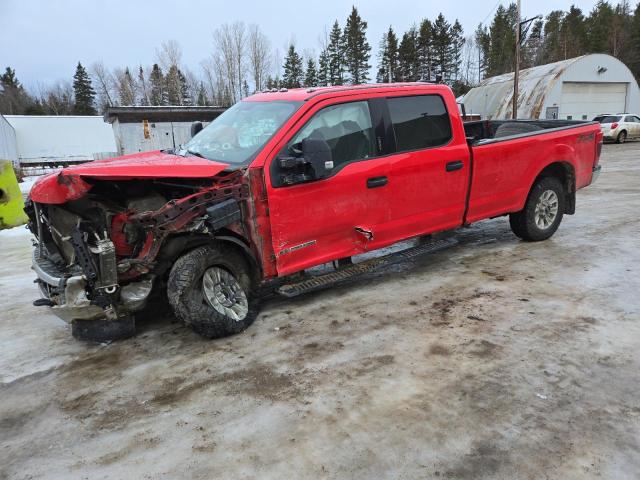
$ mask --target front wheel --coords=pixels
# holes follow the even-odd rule
[[[254,293],[254,286],[249,265],[245,258],[234,249],[224,245],[212,245],[197,248],[178,258],[170,272],[167,287],[168,298],[176,316],[196,332],[207,338],[217,338],[237,333],[247,328],[256,319],[259,309]]]
[[[538,241],[545,240],[551,237],[559,227],[564,213],[565,203],[564,189],[561,182],[555,177],[545,177],[535,183],[530,192],[524,209],[519,212],[510,214],[510,225],[513,232],[520,238],[526,241]]]

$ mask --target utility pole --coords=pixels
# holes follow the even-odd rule
[[[517,119],[518,98],[519,84],[520,56],[520,48],[524,39],[526,39],[530,27],[533,21],[542,18],[540,15],[521,21],[521,1],[517,0],[517,7],[516,16],[517,18],[515,36],[515,57],[514,80],[514,86],[512,106],[512,118]]]
[[[517,0],[516,22],[515,41],[515,58],[514,81],[514,87],[512,109],[512,118],[517,120],[517,106],[518,100],[519,78],[520,56],[520,50],[521,18],[521,1]]]

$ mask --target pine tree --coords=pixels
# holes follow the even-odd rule
[[[95,96],[95,92],[92,86],[91,80],[84,67],[83,67],[79,61],[78,63],[74,77],[73,87],[75,100],[74,113],[81,115],[96,115],[96,110],[94,106]]]
[[[21,114],[26,113],[30,109],[37,109],[36,102],[31,99],[17,79],[15,71],[9,67],[6,67],[5,73],[0,76],[0,113],[7,114]]]
[[[180,76],[181,74],[178,67],[176,65],[172,65],[169,69],[165,78],[168,105],[180,105],[182,102],[182,86]]]
[[[560,29],[560,42],[563,53],[563,59],[571,58],[585,54],[586,35],[585,18],[581,10],[572,4],[569,11],[562,19]]]
[[[320,54],[318,63],[317,84],[319,87],[327,86],[329,82],[329,56],[327,50],[324,48]]]
[[[146,81],[143,67],[140,64],[138,74],[138,80],[140,84],[141,94],[141,105],[150,105],[150,101],[149,94]]]
[[[516,8],[515,4],[510,4],[508,8],[504,8],[501,4],[497,9],[488,33],[488,51],[486,57],[486,76],[494,76],[513,71],[514,63],[515,30],[516,16]]]
[[[207,96],[207,93],[203,82],[200,82],[198,90],[197,105],[200,106],[206,106],[209,104]]]
[[[553,63],[564,59],[564,44],[562,40],[562,35],[561,31],[564,17],[564,12],[560,10],[554,10],[547,15],[544,28],[544,52],[543,59],[544,63]]]
[[[318,86],[318,75],[315,61],[311,56],[307,62],[307,66],[305,74],[304,86],[309,87],[314,87]]]
[[[118,88],[120,105],[127,106],[135,105],[135,85],[132,77],[128,68],[128,66],[122,75],[119,76],[118,81]]]
[[[544,23],[542,20],[538,20],[533,23],[531,31],[523,46],[521,62],[521,68],[527,68],[542,64],[542,60],[544,51],[543,47],[544,43],[543,33]]]
[[[451,79],[452,61],[452,36],[451,27],[442,14],[441,12],[433,23],[433,49],[435,57],[436,75],[440,75],[441,81],[450,83]]]
[[[359,84],[366,83],[369,79],[368,74],[370,67],[369,61],[371,48],[366,38],[367,22],[362,20],[355,6],[353,6],[352,11],[346,22],[343,36],[345,64],[348,75],[348,79],[351,84]]]
[[[282,85],[283,83],[284,88],[298,88],[302,86],[303,78],[303,64],[302,59],[296,51],[294,46],[292,43],[289,47],[287,55],[285,58],[285,62],[283,66],[284,71]]]
[[[450,83],[458,82],[460,75],[460,70],[462,63],[462,57],[465,40],[462,27],[458,20],[456,19],[450,30],[451,45],[450,54]]]
[[[163,74],[161,69],[157,63],[153,65],[152,70],[150,76],[151,92],[150,97],[150,101],[151,105],[156,106],[165,105],[166,103],[165,82]]]
[[[637,52],[631,51],[630,47],[632,43],[631,39],[633,35],[631,29],[633,25],[633,21],[630,6],[628,0],[622,0],[616,5],[612,23],[612,27],[609,40],[609,52],[614,56],[620,59],[625,63],[629,63]]]
[[[420,24],[418,33],[417,48],[418,61],[420,65],[419,78],[424,81],[432,81],[435,76],[433,70],[434,57],[433,52],[433,24],[428,19],[424,19]]]
[[[180,88],[180,105],[192,105],[193,101],[191,97],[189,86],[187,80],[185,76],[179,68],[178,71],[178,76]]]
[[[480,82],[485,76],[488,66],[490,51],[490,35],[486,27],[479,23],[474,35],[474,38],[479,50],[478,77],[478,82]]]
[[[640,81],[640,3],[638,3],[634,12],[633,19],[631,25],[630,49],[633,54],[628,62],[629,66],[636,78]]]
[[[275,85],[274,80],[271,75],[268,75],[265,82],[265,86],[267,90],[271,90],[275,88],[276,88]]]
[[[417,41],[418,35],[415,27],[411,27],[408,31],[404,33],[398,49],[398,60],[399,80],[406,82],[413,82],[419,80],[419,73],[420,67],[417,49]]]
[[[381,83],[387,83],[399,81],[399,78],[398,40],[396,35],[391,26],[390,26],[388,32],[384,34],[380,44],[379,55],[379,64],[376,82]]]
[[[327,47],[328,60],[328,83],[331,85],[342,85],[344,82],[344,43],[341,30],[338,22],[336,19],[329,36],[329,43]]]
[[[592,53],[613,53],[610,44],[611,32],[613,31],[613,27],[615,12],[609,3],[603,0],[599,0],[591,12],[586,22],[587,32],[587,49]]]

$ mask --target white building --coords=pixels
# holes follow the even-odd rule
[[[527,119],[559,119],[590,120],[601,113],[640,113],[640,92],[638,84],[629,68],[619,60],[607,54],[590,54],[554,63],[521,70],[519,78],[518,111],[518,118]],[[479,114],[484,119],[503,119],[512,117],[513,72],[483,80],[479,86],[470,90],[462,99],[467,114]]]
[[[14,130],[17,158],[20,168],[57,167],[116,155],[116,147],[112,131],[109,125],[105,124],[101,116],[43,116],[21,115],[4,115],[6,120]]]
[[[2,114],[0,114],[0,160],[11,160],[13,164],[17,166],[18,162],[17,144],[15,130]]]

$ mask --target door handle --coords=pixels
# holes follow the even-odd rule
[[[456,161],[448,162],[446,165],[446,171],[449,172],[455,171],[463,168],[464,164],[463,165],[463,161],[458,160],[460,161]]]
[[[388,182],[388,178],[385,176],[381,176],[379,177],[374,177],[367,179],[367,188],[375,188],[385,186]]]

